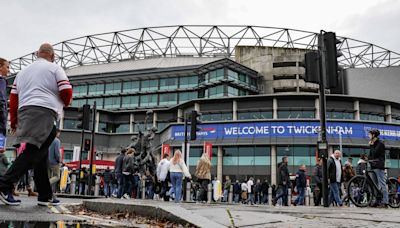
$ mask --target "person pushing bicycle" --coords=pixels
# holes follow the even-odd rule
[[[371,170],[376,174],[378,181],[379,186],[383,194],[383,200],[379,206],[382,207],[387,207],[389,202],[388,201],[388,190],[385,177],[385,146],[383,142],[379,139],[380,131],[376,129],[371,129],[369,132],[369,136],[370,142],[369,140],[370,150],[368,158],[368,159],[371,166]]]

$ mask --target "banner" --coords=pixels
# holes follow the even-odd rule
[[[164,154],[169,154],[170,156],[170,144],[162,144],[162,148],[161,159],[163,158]]]
[[[211,162],[212,159],[212,143],[208,142],[204,142],[203,151],[203,153],[207,153]]]
[[[64,160],[64,148],[62,145],[60,148],[60,153],[61,161],[63,164]]]
[[[202,140],[222,138],[234,139],[235,138],[258,138],[281,137],[308,137],[317,138],[320,131],[320,123],[315,121],[305,121],[301,122],[289,121],[282,121],[276,122],[272,121],[270,122],[257,122],[214,124],[202,124],[199,126],[201,130],[197,132],[197,136],[198,140]],[[368,139],[368,131],[371,129],[379,129],[381,133],[380,138],[384,140],[400,140],[400,125],[367,123],[343,122],[327,122],[327,136],[331,138],[353,138]],[[171,132],[171,137],[176,140],[184,140],[184,125],[173,125]]]

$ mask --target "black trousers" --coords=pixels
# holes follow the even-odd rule
[[[27,143],[26,148],[20,156],[18,156],[11,166],[10,166],[5,175],[0,178],[0,190],[4,192],[11,192],[15,183],[25,174],[28,170],[33,168],[35,173],[34,180],[36,188],[38,192],[38,200],[45,201],[51,199],[53,195],[48,176],[48,167],[47,163],[48,159],[48,151],[49,147],[55,138],[56,136],[56,129],[54,126],[51,132],[46,140],[40,148],[31,144]]]

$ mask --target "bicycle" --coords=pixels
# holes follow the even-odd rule
[[[375,172],[371,170],[363,171],[363,175],[357,175],[350,179],[347,188],[347,194],[350,200],[358,207],[363,207],[372,206],[378,201],[382,200],[383,196],[383,192],[379,189],[379,184],[377,184],[377,180]],[[397,189],[399,184],[395,178],[388,178],[387,181],[388,190],[389,206],[393,208],[400,208],[400,197],[397,192]]]

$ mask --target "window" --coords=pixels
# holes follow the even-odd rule
[[[267,166],[271,164],[270,157],[270,147],[266,146],[243,146],[239,147],[223,147],[223,165],[226,166]]]
[[[148,91],[157,91],[158,89],[158,80],[156,79],[154,80],[147,80],[141,81],[141,91],[147,92]]]
[[[250,82],[250,87],[253,89],[257,89],[257,80],[254,78],[251,77],[249,78]]]
[[[312,173],[313,168],[312,168],[316,163],[316,148],[311,146],[298,146],[294,145],[296,146],[278,146],[277,149],[277,164],[281,163],[284,156],[288,156],[288,164],[289,172],[292,174],[296,173],[300,165],[305,164],[307,169],[307,175],[311,175]]]
[[[128,123],[122,123],[118,124],[115,124],[115,132],[118,133],[129,133],[130,131],[130,124]]]
[[[121,82],[115,82],[113,83],[107,83],[105,89],[105,94],[112,94],[121,93]]]
[[[400,123],[400,116],[392,116],[392,122],[396,123]]]
[[[104,84],[91,84],[93,85],[89,85],[89,95],[99,95],[104,94]]]
[[[361,113],[360,116],[360,120],[374,121],[378,121],[383,122],[384,120],[384,115],[378,114],[373,114]]]
[[[109,97],[104,99],[104,108],[107,109],[111,109],[120,108],[121,106],[121,98],[119,97]]]
[[[178,85],[178,79],[176,78],[162,78],[164,79],[160,79],[160,90],[170,90],[177,89]]]
[[[81,122],[76,119],[64,119],[64,124],[63,128],[66,129],[78,129],[77,126],[77,125]]]
[[[222,97],[224,96],[224,87],[223,85],[219,85],[221,86],[212,87],[208,89],[208,94],[209,98]]]
[[[272,119],[272,111],[241,111],[239,112],[238,113],[238,119],[240,120],[257,119]]]
[[[327,119],[354,119],[354,113],[352,112],[344,112],[332,111],[328,111],[327,114]]]
[[[193,100],[198,98],[198,92],[196,91],[192,92],[183,92],[179,93],[179,103],[182,103],[188,101]]]
[[[199,82],[198,76],[192,76],[188,77],[182,77],[178,80],[180,80],[179,84],[179,88],[190,88],[197,87],[199,83],[198,80]]]
[[[122,97],[122,103],[121,107],[124,108],[137,108],[139,105],[139,96],[126,96]]]
[[[96,108],[98,109],[102,109],[103,107],[103,100],[105,99],[101,98],[95,98],[91,99],[88,99],[87,104],[91,105],[92,107],[94,103],[94,101],[96,101]]]
[[[177,93],[164,93],[159,95],[160,99],[159,105],[172,105],[177,104]]]
[[[278,118],[287,119],[310,119],[315,118],[315,112],[313,111],[299,111],[293,110],[291,111],[278,111]]]
[[[84,106],[82,105],[86,104],[86,99],[73,99],[72,104],[71,106],[74,107],[79,107],[77,108]]]
[[[232,70],[228,69],[228,79],[234,80],[235,81],[239,81],[239,74],[236,72]]]
[[[235,88],[229,86],[228,89],[228,96],[238,96],[239,94],[239,90]]]
[[[123,92],[138,92],[140,88],[140,81],[130,81],[126,82],[123,82]]]
[[[73,94],[74,98],[76,96],[82,96],[87,95],[88,91],[87,92],[88,86],[86,85],[77,85],[79,86],[74,86],[73,89]]]
[[[233,116],[232,112],[228,112],[230,113],[206,113],[202,114],[201,119],[202,117],[202,121],[221,121],[232,120]]]
[[[242,84],[246,84],[246,86],[249,82],[247,75],[240,73],[239,76],[239,82]]]
[[[203,147],[192,147],[190,148],[189,159],[189,165],[192,170],[192,166],[195,169],[197,165],[198,160],[200,159],[203,153]],[[211,163],[212,167],[216,167],[217,165],[217,158],[218,160],[217,151],[217,147],[213,147],[212,150],[212,154]],[[181,149],[180,147],[179,149]]]
[[[157,130],[160,131],[161,131],[166,128],[169,123],[170,122],[162,121],[157,121]]]
[[[138,132],[140,131],[142,132],[146,130],[145,127],[145,126],[144,122],[135,122],[133,126],[133,130],[134,132]],[[149,127],[149,123],[148,126],[146,127]]]
[[[157,94],[152,94],[150,95],[141,95],[140,98],[140,107],[152,107],[157,106]]]
[[[224,78],[224,70],[225,69],[222,68],[209,72],[209,80],[210,82],[213,81],[223,80]]]

